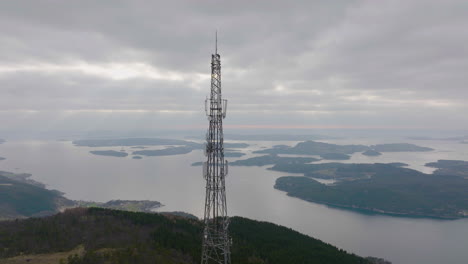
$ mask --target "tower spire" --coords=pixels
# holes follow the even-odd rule
[[[217,54],[217,29],[215,32],[215,54]]]

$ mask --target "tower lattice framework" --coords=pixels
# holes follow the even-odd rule
[[[210,96],[205,102],[205,109],[209,122],[209,128],[206,137],[206,152],[207,160],[204,164],[203,169],[203,174],[206,181],[206,191],[204,217],[204,225],[201,264],[231,264],[230,251],[230,246],[231,242],[228,233],[229,220],[227,213],[225,178],[228,171],[228,164],[224,157],[223,130],[223,120],[226,116],[227,100],[222,99],[221,86],[221,67],[220,56],[217,52],[217,39],[216,44],[215,54],[212,54],[211,63],[211,91]]]

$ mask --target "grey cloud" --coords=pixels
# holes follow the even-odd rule
[[[219,30],[219,48],[222,56],[224,96],[229,99],[232,124],[292,125],[296,124],[349,126],[353,124],[366,127],[390,125],[398,127],[432,125],[428,116],[445,120],[437,125],[456,128],[468,128],[467,107],[463,102],[467,96],[468,40],[468,6],[466,1],[366,1],[229,1],[169,1],[26,1],[18,0],[0,2],[0,67],[38,63],[64,65],[82,61],[90,64],[123,63],[145,63],[163,71],[171,71],[186,75],[209,74],[210,53],[214,50],[213,35],[215,29]],[[20,71],[0,74],[0,120],[7,121],[8,114],[17,111],[44,111],[44,115],[24,112],[23,123],[41,119],[60,119],[54,126],[68,126],[71,121],[101,125],[103,120],[118,127],[115,116],[122,115],[121,121],[143,125],[158,120],[175,125],[182,121],[192,124],[203,122],[203,102],[209,88],[209,79],[195,83],[190,78],[176,81],[147,79],[143,77],[115,80],[79,72],[58,72],[52,73]],[[73,110],[77,113],[66,121],[59,118],[64,112]],[[100,113],[93,115],[85,111],[116,110],[114,114]],[[148,110],[142,113],[120,112],[124,110]],[[175,121],[168,115],[180,115],[182,120]],[[163,111],[177,111],[170,114]]]

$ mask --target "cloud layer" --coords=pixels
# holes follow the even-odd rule
[[[229,101],[228,126],[296,127],[370,127],[468,129],[468,107],[465,102],[468,95],[468,47],[468,3],[464,1],[415,0],[411,1],[280,1],[169,1],[31,1],[0,1],[0,121],[9,128],[25,129],[31,126],[40,126],[44,129],[149,129],[198,127],[205,124],[203,102],[209,90],[210,55],[214,49],[214,30],[219,29],[219,51],[222,57],[224,95]]]

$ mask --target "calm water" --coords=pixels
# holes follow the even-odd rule
[[[431,263],[468,263],[468,219],[452,221],[428,219],[402,218],[377,215],[365,215],[350,211],[331,208],[289,197],[284,193],[273,188],[276,178],[290,174],[266,170],[266,167],[237,167],[231,166],[227,180],[229,215],[237,215],[272,222],[289,227],[362,256],[376,256],[385,258],[396,264]],[[69,199],[104,201],[115,199],[148,199],[160,201],[165,205],[162,210],[172,210],[185,211],[201,217],[203,212],[204,184],[200,167],[191,167],[191,163],[204,160],[202,150],[183,155],[160,157],[145,157],[141,160],[91,155],[89,151],[93,149],[109,149],[120,150],[120,148],[99,148],[75,147],[69,142],[45,141],[13,141],[0,145],[0,156],[8,158],[0,163],[0,170],[32,173],[34,179],[47,184],[48,188],[62,190]],[[468,160],[468,146],[454,142],[416,141],[415,144],[436,148],[435,152],[417,153],[388,153],[378,157],[367,157],[358,153],[353,155],[351,160],[346,162],[401,162],[410,163],[409,167],[429,173],[433,170],[424,166],[425,163],[442,159],[459,159]],[[241,158],[252,157],[251,151],[263,146],[270,146],[274,144],[291,144],[295,142],[250,142],[255,144],[245,152],[249,154]],[[370,140],[334,140],[337,144],[360,143],[367,144],[384,143]],[[390,140],[390,142],[404,142],[401,140]],[[133,149],[125,148],[128,152]]]

